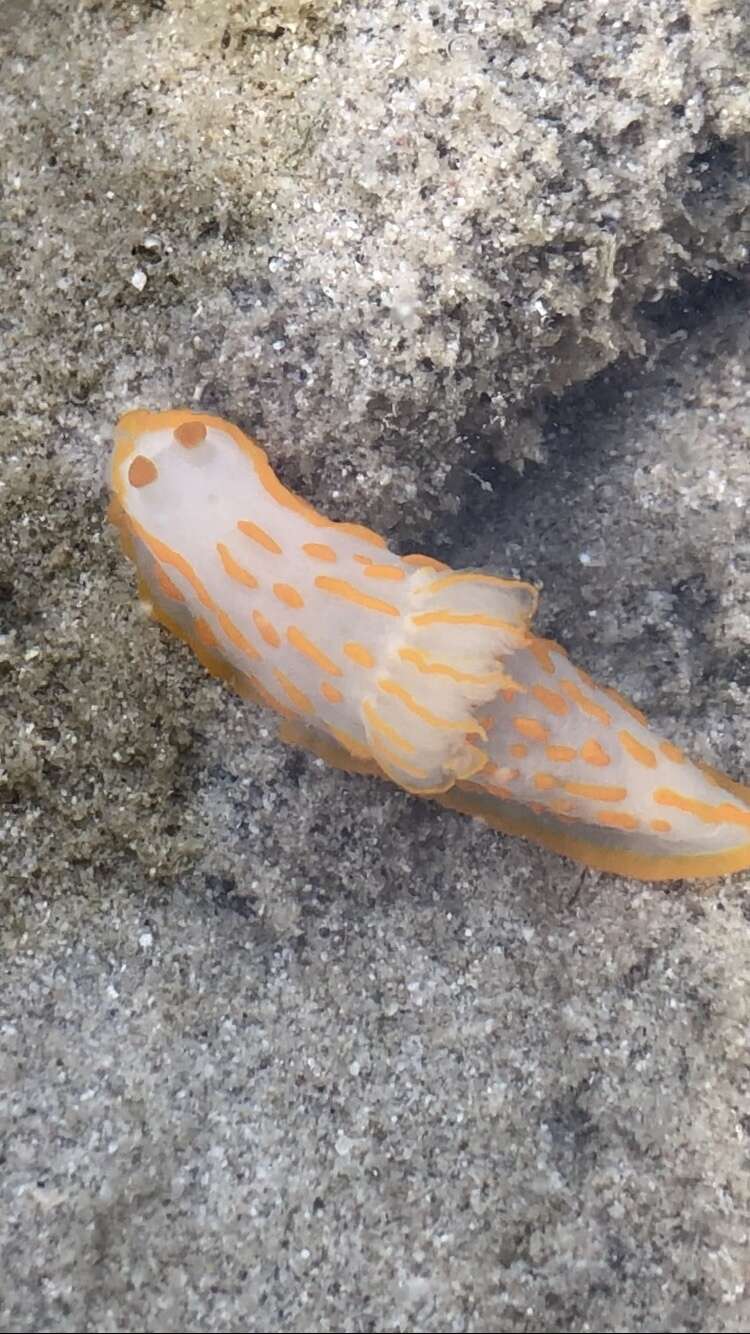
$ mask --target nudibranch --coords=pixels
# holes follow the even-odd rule
[[[538,594],[530,584],[481,571],[456,571],[424,555],[396,556],[381,537],[361,524],[329,520],[279,483],[262,449],[235,426],[209,415],[183,410],[156,412],[129,411],[117,425],[111,472],[111,517],[140,576],[140,596],[154,617],[189,644],[207,669],[282,715],[281,737],[351,771],[385,776],[410,792],[428,797],[595,868],[648,880],[720,875],[750,866],[750,790],[687,758],[675,745],[654,735],[645,717],[613,689],[599,686],[573,665],[562,647],[531,632]]]

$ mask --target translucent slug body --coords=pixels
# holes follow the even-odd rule
[[[530,628],[538,598],[533,586],[482,572],[455,572],[425,555],[395,556],[380,536],[357,524],[331,522],[281,485],[260,448],[236,427],[215,417],[177,410],[158,413],[129,411],[118,424],[112,463],[110,516],[140,574],[140,595],[152,615],[189,644],[207,669],[282,714],[281,736],[345,769],[388,776],[399,785],[593,867],[645,879],[712,877],[750,866],[750,790],[686,758],[675,746],[653,735],[644,716],[611,689],[599,687],[571,663],[560,645],[534,636]]]

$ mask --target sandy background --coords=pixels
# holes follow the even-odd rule
[[[132,577],[103,518],[112,421],[127,407],[201,403],[257,434],[283,478],[331,514],[380,527],[395,544],[543,583],[541,625],[601,680],[620,686],[674,740],[747,780],[750,670],[750,339],[749,242],[750,20],[743,0],[623,0],[622,4],[413,0],[349,3],[0,2],[0,701],[0,1159],[0,1326],[3,1330],[742,1331],[750,1326],[749,880],[656,889],[586,871],[379,783],[337,773],[277,742],[272,717],[237,701],[138,611]]]

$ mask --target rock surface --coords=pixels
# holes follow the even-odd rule
[[[286,479],[331,513],[384,527],[395,544],[543,582],[542,625],[595,675],[627,692],[667,734],[737,776],[749,777],[750,293],[722,278],[673,302],[649,304],[687,272],[737,271],[748,239],[741,151],[748,124],[747,22],[742,4],[624,1],[613,24],[602,4],[399,4],[315,4],[215,3],[39,5],[1,4],[3,164],[0,404],[0,883],[3,985],[0,994],[0,1328],[7,1330],[547,1331],[748,1329],[750,894],[742,876],[700,892],[684,884],[656,890],[588,872],[379,783],[338,773],[276,742],[272,718],[237,701],[138,611],[131,575],[103,518],[111,421],[129,405],[200,401],[259,433]],[[498,462],[541,454],[521,478]]]

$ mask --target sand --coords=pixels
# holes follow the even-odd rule
[[[743,3],[624,0],[622,4],[496,3],[19,3],[1,0],[0,409],[0,873],[3,983],[0,987],[0,1328],[9,1331],[741,1331],[749,1327],[748,879],[655,888],[587,871],[377,782],[335,772],[277,741],[272,716],[238,701],[138,610],[131,573],[105,520],[107,458],[114,418],[130,406],[200,405],[232,418],[263,441],[283,479],[329,513],[381,528],[397,550],[426,549],[458,566],[478,563],[543,584],[541,626],[597,677],[621,688],[672,738],[746,782],[750,749],[748,196],[748,17]]]

